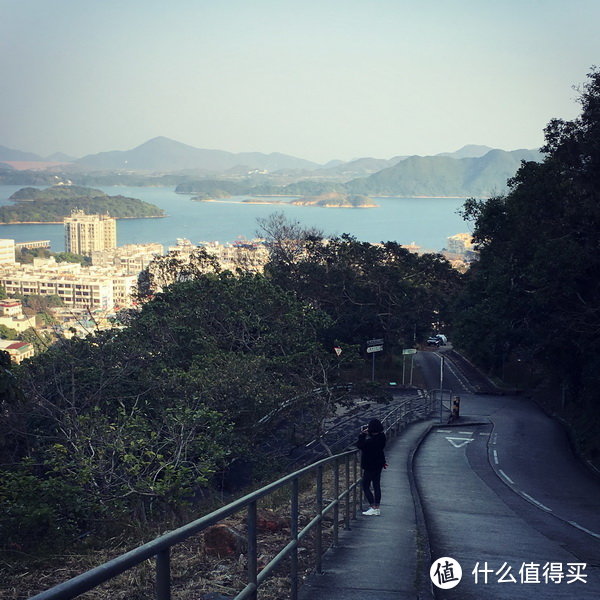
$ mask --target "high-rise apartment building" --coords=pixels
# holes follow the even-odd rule
[[[0,265],[14,265],[15,261],[15,244],[14,240],[10,239],[0,239]]]
[[[70,217],[65,217],[64,221],[65,233],[65,250],[76,254],[87,255],[91,255],[92,251],[111,249],[116,247],[116,220],[108,215],[101,215],[95,214],[91,215],[85,214],[83,210],[73,210]]]
[[[449,252],[459,254],[464,254],[468,251],[473,250],[473,242],[472,235],[468,233],[460,233],[454,235],[447,238],[447,248]]]

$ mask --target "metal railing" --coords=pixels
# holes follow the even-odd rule
[[[171,600],[171,548],[242,510],[246,510],[247,536],[247,583],[234,600],[255,599],[260,586],[284,560],[290,559],[289,576],[291,585],[290,600],[297,600],[299,586],[298,557],[299,544],[311,531],[315,530],[315,569],[319,574],[322,570],[322,558],[327,548],[323,548],[323,522],[326,515],[332,513],[332,544],[337,546],[339,533],[340,507],[343,507],[343,523],[345,529],[350,529],[350,521],[356,518],[357,508],[362,510],[362,499],[359,486],[361,482],[358,459],[358,450],[352,449],[318,461],[265,486],[213,512],[50,589],[33,596],[29,600],[70,600],[112,579],[149,559],[155,559],[155,596],[157,600]],[[258,529],[257,524],[257,504],[259,500],[286,486],[290,489],[290,540],[259,572],[257,554]],[[427,417],[435,408],[435,397],[429,394],[414,399],[410,399],[390,411],[382,420],[386,433],[390,437],[397,436],[408,423]],[[314,516],[303,528],[299,529],[299,517],[300,479],[310,474],[314,475],[315,505]],[[326,499],[324,493],[324,474],[327,467],[332,467],[333,499]],[[340,482],[340,466],[343,474],[344,484]]]

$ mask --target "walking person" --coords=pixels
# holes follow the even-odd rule
[[[372,419],[369,424],[361,429],[356,445],[361,451],[361,467],[363,470],[362,485],[365,496],[371,508],[361,513],[366,516],[380,516],[381,488],[380,482],[382,470],[386,465],[384,450],[386,443],[386,438],[382,423],[377,419]]]

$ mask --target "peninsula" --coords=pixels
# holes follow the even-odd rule
[[[15,204],[7,206],[0,207],[0,224],[52,223],[61,223],[65,217],[70,215],[73,209],[80,209],[90,214],[99,214],[108,213],[117,219],[136,218],[150,218],[165,217],[165,212],[157,206],[140,200],[119,195],[111,196],[97,189],[78,186],[64,185],[58,185],[43,189],[28,187],[20,189],[9,198]]]

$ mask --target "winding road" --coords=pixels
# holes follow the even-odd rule
[[[511,599],[544,598],[600,599],[600,478],[575,456],[563,427],[544,413],[535,403],[523,397],[472,393],[486,384],[461,363],[451,362],[449,355],[444,362],[443,386],[461,397],[461,418],[451,426],[441,423],[424,439],[414,458],[414,473],[427,529],[433,562],[444,556],[456,559],[462,568],[462,580],[454,587],[443,589],[434,586],[435,598],[454,600],[488,598]],[[441,352],[419,352],[419,365],[431,389],[439,386]],[[432,579],[445,586],[455,585],[457,569],[445,560]]]

